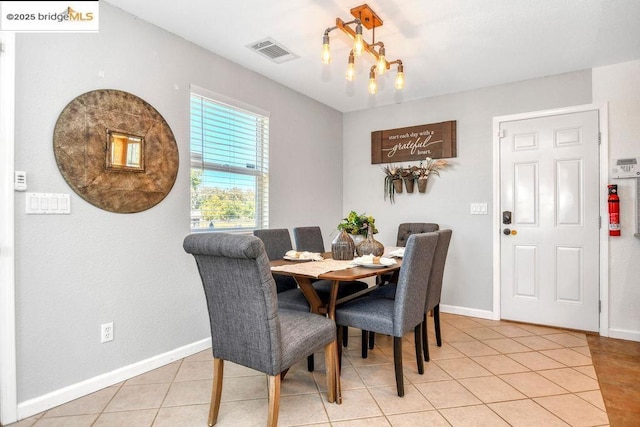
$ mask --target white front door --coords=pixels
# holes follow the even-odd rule
[[[500,246],[501,318],[511,320],[597,332],[599,325],[599,182],[598,111],[589,111],[504,122],[500,123],[500,148],[501,210],[504,214]]]

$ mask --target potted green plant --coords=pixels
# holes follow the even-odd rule
[[[372,234],[379,233],[375,226],[375,218],[368,216],[365,214],[359,214],[354,211],[350,211],[346,218],[343,218],[341,222],[337,225],[338,230],[344,230],[352,237],[356,245],[367,237],[368,231],[368,227],[371,226]]]

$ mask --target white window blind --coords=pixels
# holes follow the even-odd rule
[[[209,231],[240,232],[263,228],[268,228],[268,145],[269,123],[268,115],[255,112],[220,96],[215,96],[192,89],[190,110],[191,126],[190,147],[191,169],[191,231]]]

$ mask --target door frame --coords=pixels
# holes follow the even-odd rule
[[[500,305],[501,301],[501,229],[500,142],[499,131],[501,123],[508,122],[590,111],[598,111],[600,139],[599,152],[599,213],[601,220],[599,236],[599,293],[600,299],[599,332],[601,336],[609,337],[609,278],[608,256],[609,252],[608,229],[607,194],[609,153],[608,146],[608,103],[602,105],[588,104],[563,108],[499,116],[493,118],[493,263],[493,318],[498,321],[501,317]]]
[[[17,421],[17,386],[16,363],[16,330],[15,307],[15,196],[13,182],[15,155],[15,49],[15,32],[0,32],[0,41],[2,48],[0,55],[0,91],[2,95],[0,102],[0,166],[0,234],[0,423],[4,425]]]

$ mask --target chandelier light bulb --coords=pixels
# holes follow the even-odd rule
[[[354,55],[352,51],[349,56],[346,74],[346,79],[349,81],[353,81],[355,77],[355,72]]]
[[[356,29],[356,34],[354,40],[353,51],[355,56],[359,56],[363,53],[364,49],[364,46],[362,34],[362,26],[361,24],[357,24]]]
[[[398,90],[404,89],[405,81],[403,69],[403,65],[399,64],[401,65],[398,65],[398,69],[397,74],[395,80],[395,88]]]
[[[375,72],[372,70],[370,73],[368,87],[368,92],[373,95],[377,93],[378,88],[375,76]]]
[[[329,41],[329,37],[325,35],[323,38],[322,57],[322,63],[325,64],[329,64],[331,61],[331,57]]]

